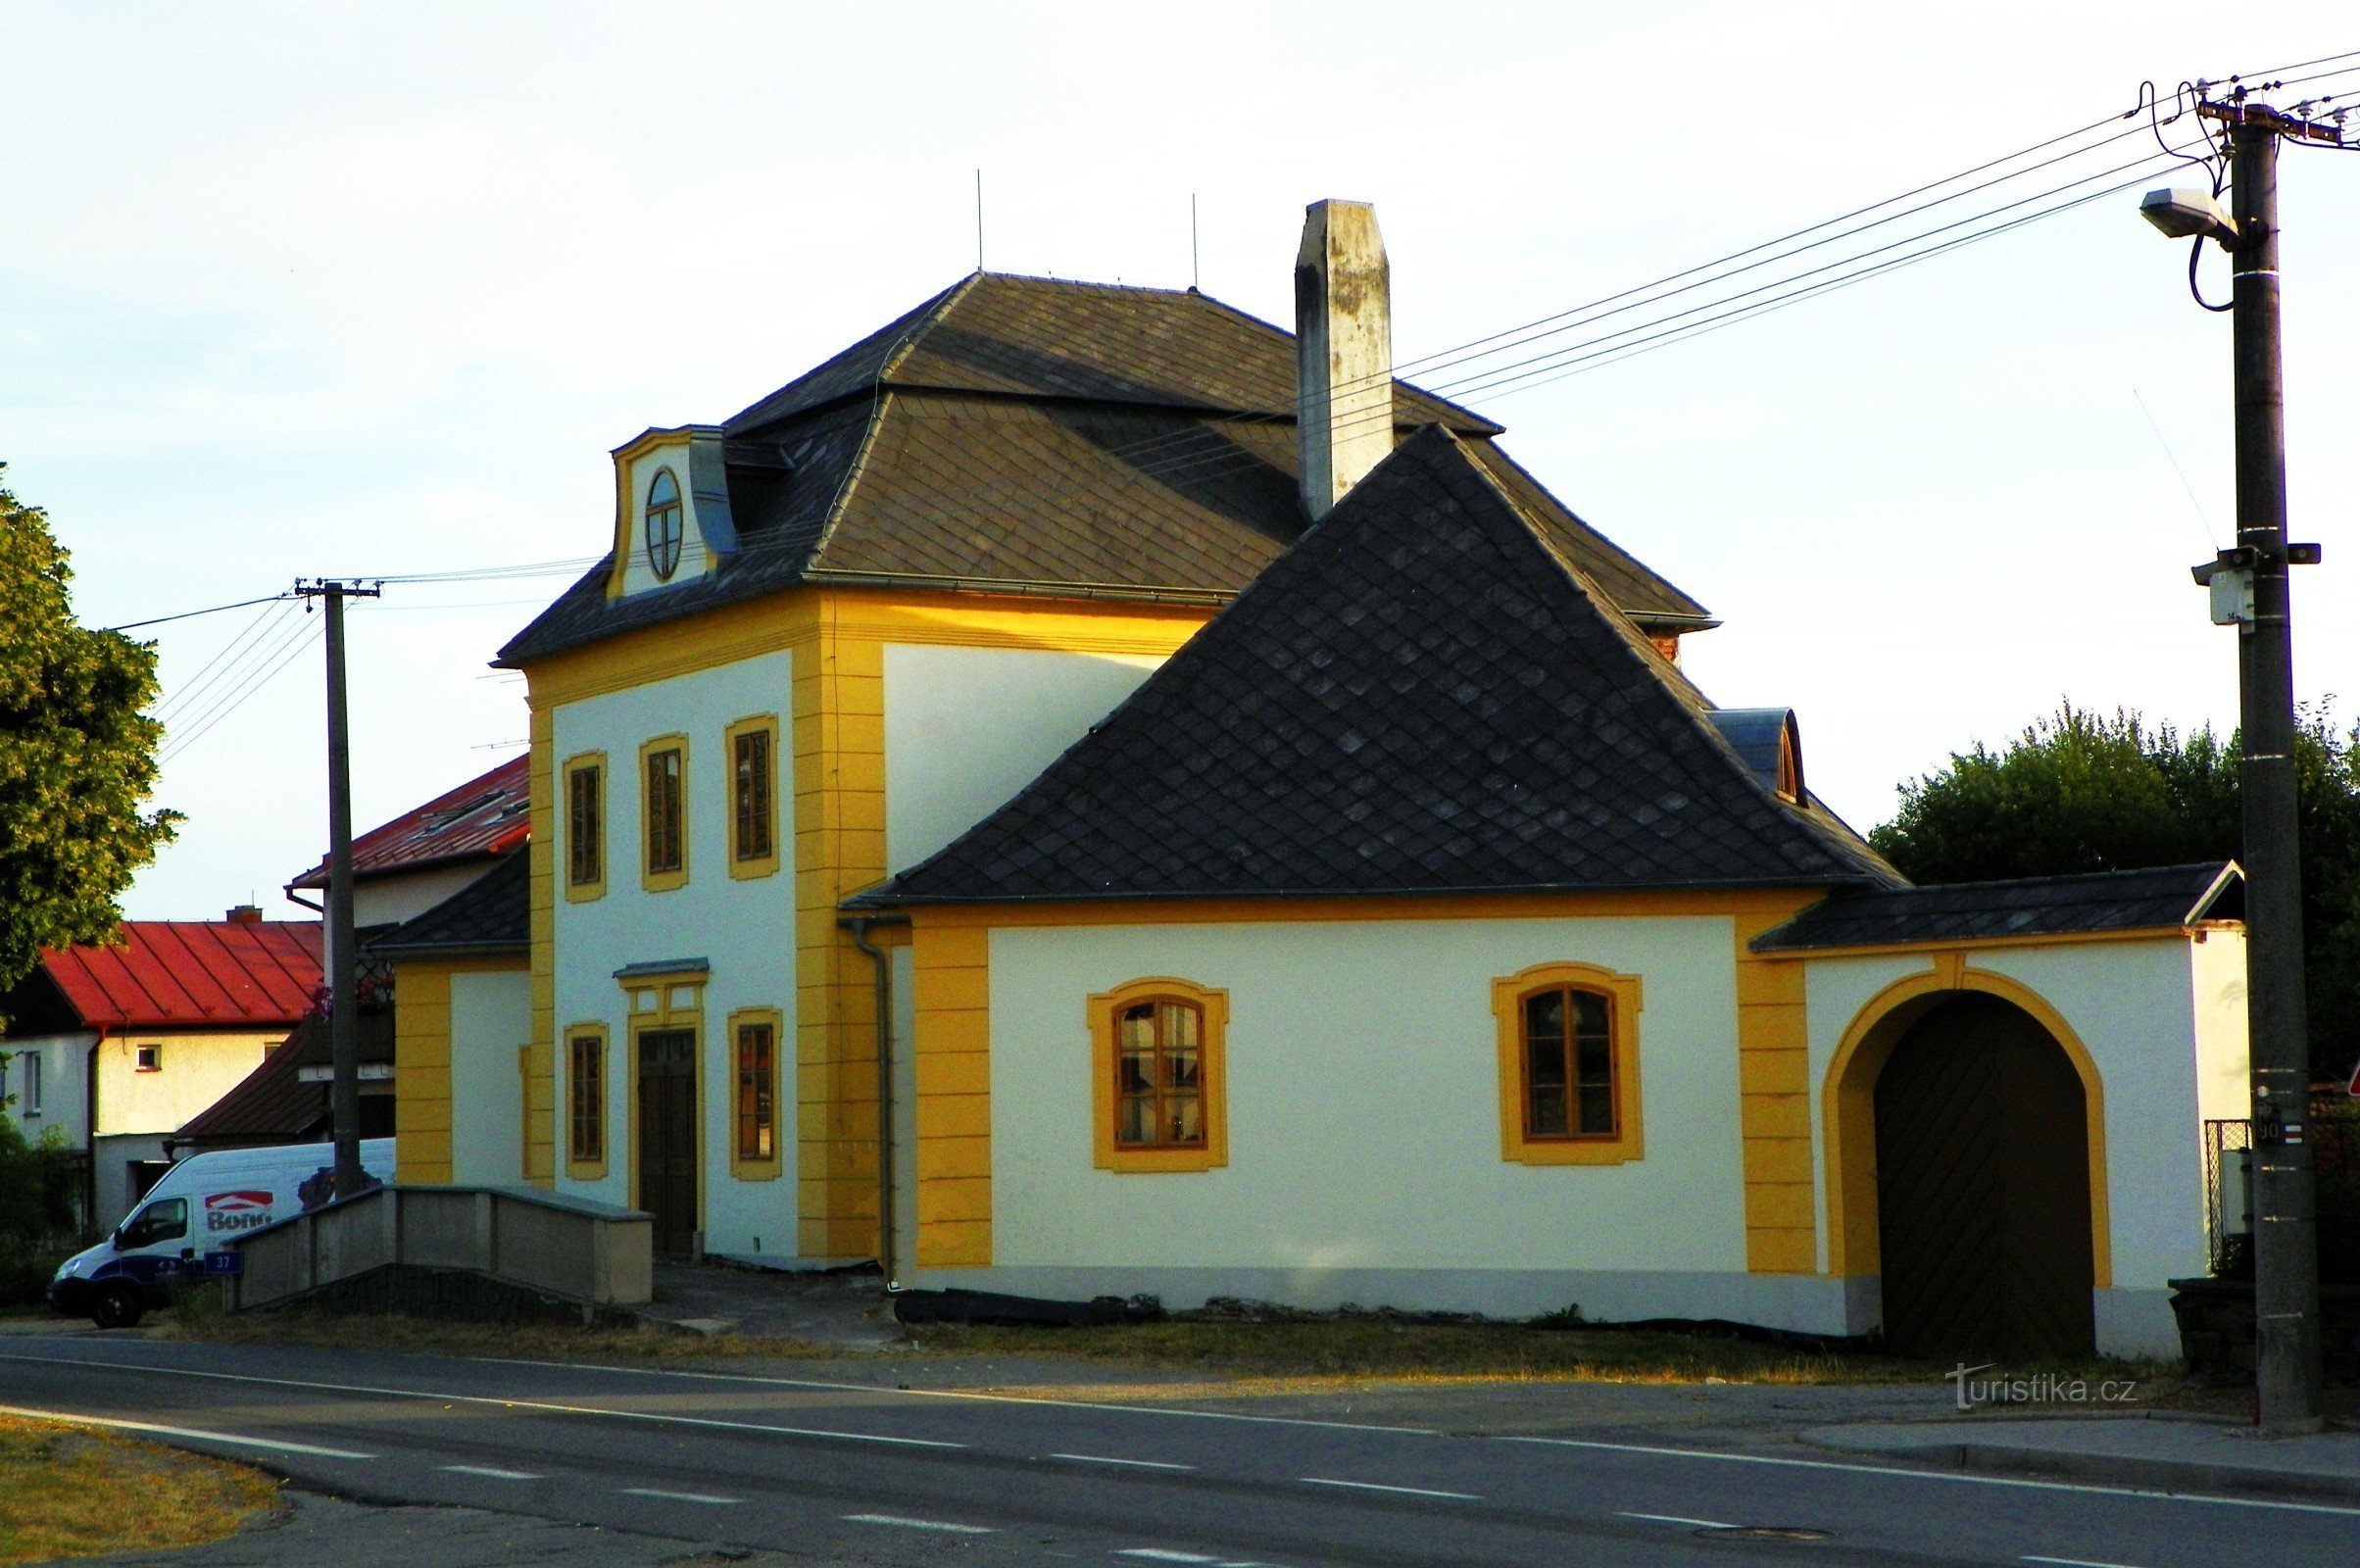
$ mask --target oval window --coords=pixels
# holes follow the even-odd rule
[[[683,531],[681,499],[676,479],[668,467],[658,469],[649,486],[645,510],[645,549],[649,566],[659,580],[668,580],[678,567],[682,550]]]

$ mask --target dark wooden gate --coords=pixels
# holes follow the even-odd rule
[[[1887,1344],[1896,1353],[1921,1356],[2025,1359],[2093,1352],[2091,1223],[2084,1086],[2064,1051],[2033,1016],[1993,996],[1964,994],[1940,1004],[1913,1025],[1895,1047],[1875,1087],[1875,1108],[1883,1309]]]
[[[682,1030],[645,1032],[638,1037],[637,1123],[638,1206],[653,1215],[652,1246],[656,1253],[676,1256],[690,1253],[698,1221],[698,1163],[694,1032]]]

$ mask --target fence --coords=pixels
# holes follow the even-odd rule
[[[241,1255],[241,1271],[226,1281],[224,1306],[233,1311],[268,1305],[384,1269],[466,1272],[584,1302],[620,1306],[646,1303],[652,1296],[651,1216],[641,1211],[516,1189],[386,1185],[249,1233],[228,1244]]]
[[[2324,1283],[2360,1285],[2360,1101],[2336,1091],[2313,1093],[2307,1133],[2314,1163],[2321,1276]],[[2252,1264],[2249,1243],[2251,1228],[2250,1187],[2251,1124],[2244,1120],[2208,1120],[2205,1124],[2207,1231],[2212,1274],[2224,1278],[2250,1278]]]

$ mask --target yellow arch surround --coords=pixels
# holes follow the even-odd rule
[[[1934,968],[1888,985],[1859,1011],[1840,1041],[1823,1087],[1830,1272],[1837,1276],[1877,1274],[1880,1270],[1874,1108],[1874,1084],[1895,1046],[1915,1022],[1942,1001],[1965,992],[1990,995],[2019,1007],[2041,1025],[2063,1050],[2083,1084],[2088,1144],[2093,1280],[2098,1289],[2111,1286],[2111,1256],[2103,1085],[2092,1057],[2058,1011],[2035,991],[2005,976],[1967,967],[1961,953],[1937,954]]]

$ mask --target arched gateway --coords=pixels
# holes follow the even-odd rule
[[[2050,1033],[2027,1011],[1998,997],[1969,992],[1938,1001],[1904,1029],[1877,1076],[1874,1093],[1877,1202],[1885,1338],[1891,1350],[1909,1355],[2020,1359],[2090,1354],[2095,1348],[2087,1096],[2072,1061]]]

